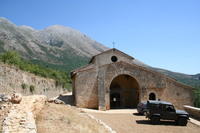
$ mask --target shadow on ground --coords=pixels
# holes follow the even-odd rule
[[[160,121],[160,124],[158,125],[172,126],[177,126],[176,122],[172,121]],[[150,120],[136,120],[136,123],[139,124],[143,124],[152,125]]]
[[[138,116],[145,116],[143,114],[137,113],[133,113],[133,115]]]
[[[62,101],[66,104],[72,105],[73,107],[74,103],[74,99],[72,95],[60,95],[56,98]]]
[[[135,122],[138,124],[143,124],[152,125],[150,120],[148,120],[147,119],[147,118],[145,118],[145,115],[138,113],[133,113],[133,115],[138,116],[144,116],[144,118],[145,119],[147,120],[135,120],[137,121]],[[177,126],[176,122],[175,121],[171,121],[161,120],[159,125],[166,125],[173,126]]]

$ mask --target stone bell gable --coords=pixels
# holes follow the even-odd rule
[[[105,51],[97,55],[93,56],[91,60],[90,59],[90,63],[94,64],[98,66],[101,66],[106,64],[110,64],[114,62],[125,61],[123,62],[128,62],[133,63],[131,62],[135,59],[134,58],[116,49],[111,49],[106,51]]]
[[[73,93],[76,106],[80,107],[89,108],[97,108],[101,110],[105,110],[113,108],[135,108],[139,102],[149,100],[157,100],[159,99],[168,101],[173,103],[176,107],[181,108],[185,105],[193,105],[193,88],[182,84],[173,79],[166,76],[158,72],[156,72],[146,67],[139,66],[134,63],[134,58],[116,49],[111,49],[97,55],[92,58],[87,66],[74,70],[71,74],[73,86]]]

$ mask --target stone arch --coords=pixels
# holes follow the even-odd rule
[[[152,93],[149,93],[149,98],[147,99],[152,100],[156,100],[156,94],[154,92],[150,92]]]
[[[112,78],[112,79],[110,83],[109,90],[110,93],[109,94],[110,108],[135,108],[137,105],[139,101],[139,84],[137,80],[133,77],[128,74],[120,74]]]

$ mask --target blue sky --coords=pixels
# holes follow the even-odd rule
[[[114,40],[116,48],[140,60],[149,65],[174,71],[189,74],[193,74],[200,73],[200,1],[198,0],[0,0],[0,16],[7,18],[18,25],[29,25],[36,29],[42,29],[51,25],[57,24],[71,27],[80,31],[91,37],[93,39],[111,48]]]

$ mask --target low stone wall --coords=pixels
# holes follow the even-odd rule
[[[184,107],[185,111],[187,111],[190,115],[192,117],[196,119],[200,120],[200,108],[198,108],[190,106],[185,105]]]
[[[40,95],[36,95],[32,96],[27,96],[23,97],[21,103],[19,104],[13,104],[8,114],[8,115],[3,122],[3,133],[37,133],[37,129],[35,121],[35,117],[38,112],[42,109],[45,104],[47,99],[46,96]]]

